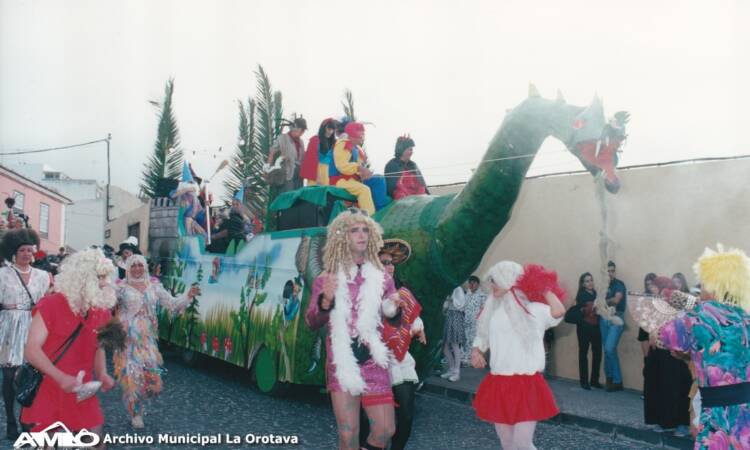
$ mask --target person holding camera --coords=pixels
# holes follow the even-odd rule
[[[394,400],[389,371],[389,351],[382,339],[380,326],[384,317],[395,317],[400,300],[392,278],[384,270],[377,254],[383,245],[381,226],[361,210],[351,208],[337,216],[328,228],[324,257],[324,272],[314,280],[311,300],[305,315],[306,324],[315,331],[328,323],[326,376],[338,429],[339,450],[384,449],[394,433]],[[365,443],[359,444],[359,406],[363,406],[371,424],[370,433]]]

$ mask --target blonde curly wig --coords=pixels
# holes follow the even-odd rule
[[[106,258],[103,252],[99,249],[87,249],[68,256],[60,267],[60,271],[55,280],[55,290],[65,295],[72,311],[77,314],[85,313],[91,308],[109,309],[115,306],[116,300],[115,293],[110,285],[103,289],[99,287],[99,276],[105,276],[110,277],[114,270],[114,266],[110,260]]]
[[[340,270],[347,271],[354,265],[350,249],[349,229],[356,224],[363,224],[369,228],[369,237],[365,260],[371,263],[381,270],[383,270],[378,254],[383,245],[382,232],[382,227],[369,216],[358,210],[350,208],[337,216],[329,225],[327,231],[327,238],[323,257],[324,269],[330,273],[336,273]]]

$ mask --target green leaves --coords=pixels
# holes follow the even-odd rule
[[[353,95],[351,89],[345,89],[344,94],[344,101],[342,101],[342,104],[344,111],[345,116],[349,117],[352,121],[356,121],[356,117],[354,111]]]
[[[266,73],[260,64],[256,72],[256,89],[257,87],[256,99],[258,116],[257,129],[257,144],[258,150],[264,157],[268,156],[269,150],[277,135],[275,121],[275,112],[281,108],[280,106],[275,106],[274,96],[270,82]],[[280,101],[280,93],[278,98]]]
[[[142,175],[141,194],[152,198],[162,194],[158,190],[159,181],[163,178],[179,178],[181,171],[183,159],[183,154],[180,148],[180,136],[172,106],[172,98],[174,90],[174,79],[170,78],[166,83],[163,103],[149,102],[158,109],[159,121],[157,132],[157,137],[154,147],[153,153],[145,164]]]
[[[230,177],[224,182],[227,198],[231,199],[234,193],[244,185],[247,193],[245,203],[256,218],[265,218],[269,197],[269,188],[264,176],[263,165],[266,161],[271,147],[281,132],[283,124],[283,117],[282,94],[278,90],[274,93],[268,75],[260,64],[254,73],[256,77],[256,93],[255,98],[248,98],[246,102],[238,101],[239,111],[239,136],[237,148],[231,162]]]
[[[229,176],[224,182],[227,198],[231,199],[236,191],[245,185],[246,191],[251,195],[246,195],[246,204],[254,215],[262,217],[267,203],[268,194],[267,185],[263,177],[262,168],[266,158],[258,150],[257,144],[256,101],[249,97],[246,104],[238,99],[239,115],[239,137],[235,155],[232,157]]]

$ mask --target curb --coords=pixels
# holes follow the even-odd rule
[[[664,448],[693,449],[693,440],[689,438],[679,438],[669,434],[617,424],[596,419],[565,412],[561,412],[560,414],[546,421],[548,423],[562,425],[575,425],[582,428],[591,429],[606,435],[612,436],[613,440],[622,439],[637,441]],[[475,393],[424,383],[418,392],[443,398],[471,405]]]

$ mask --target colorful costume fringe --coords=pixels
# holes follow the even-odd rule
[[[118,288],[118,319],[127,326],[126,350],[113,354],[114,374],[122,389],[123,401],[131,416],[142,415],[145,400],[160,393],[162,388],[163,359],[158,349],[158,328],[156,308],[157,304],[173,313],[183,310],[189,303],[189,299],[184,295],[178,298],[172,297],[157,280],[152,280],[143,294],[132,286],[124,285]]]

